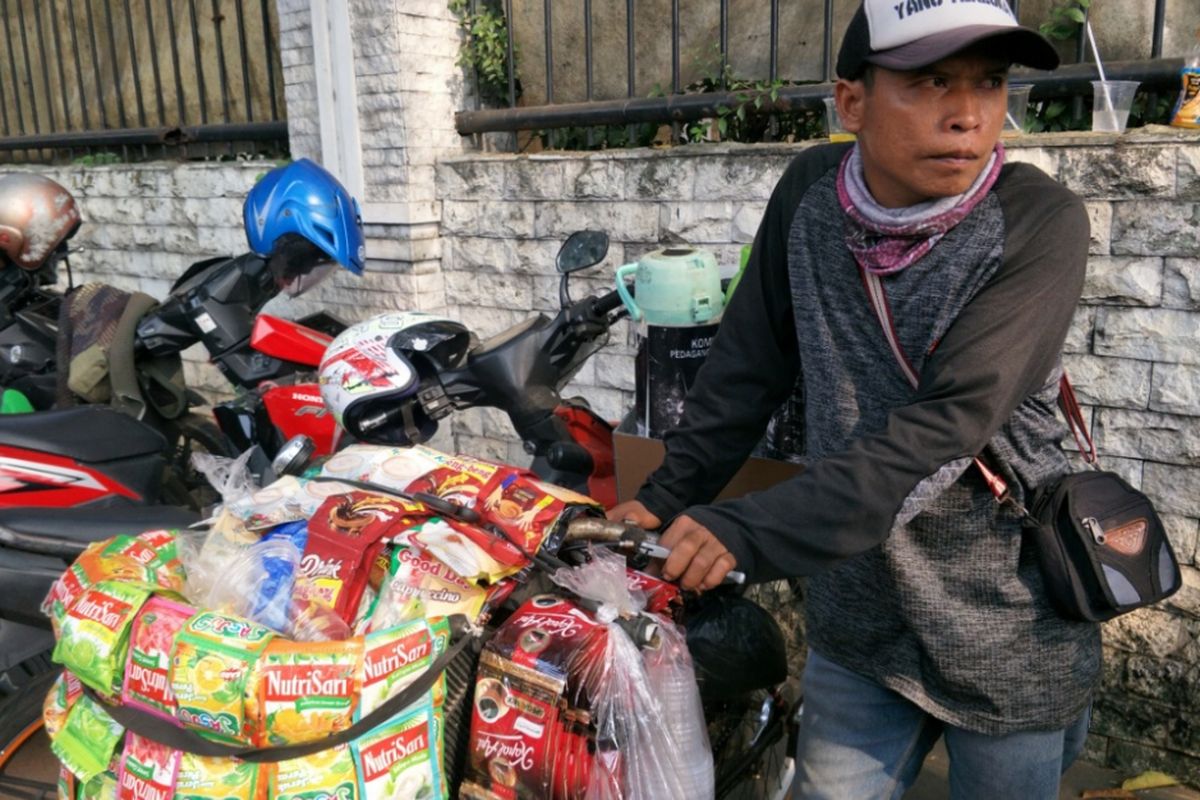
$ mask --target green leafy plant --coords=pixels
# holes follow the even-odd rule
[[[105,151],[83,155],[75,158],[72,163],[81,166],[95,166],[109,164],[120,163],[122,160],[121,156],[116,153]]]
[[[508,37],[507,22],[497,1],[482,0],[472,12],[470,0],[449,0],[448,7],[456,16],[465,35],[461,45],[457,64],[475,71],[481,98],[486,105],[508,105],[508,77],[510,66],[515,72],[516,64],[508,64]],[[516,94],[520,95],[519,80],[516,80]],[[513,61],[518,60],[514,44]]]
[[[1080,27],[1086,22],[1087,12],[1092,0],[1063,0],[1050,8],[1048,19],[1039,26],[1040,32],[1049,38],[1057,40],[1068,40],[1076,36]]]

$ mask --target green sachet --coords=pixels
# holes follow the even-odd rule
[[[61,762],[85,785],[108,769],[116,748],[122,737],[124,730],[104,709],[101,705],[85,694],[79,698],[72,707],[63,728],[51,742],[51,749]]]
[[[52,660],[67,667],[86,685],[106,696],[115,696],[120,692],[126,659],[130,630],[134,617],[151,593],[151,587],[142,584],[111,581],[103,581],[84,591],[66,611]]]

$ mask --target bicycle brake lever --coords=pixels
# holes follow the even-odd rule
[[[638,552],[648,556],[652,558],[665,559],[670,555],[671,550],[658,544],[645,541],[639,544],[637,548]],[[731,569],[722,581],[723,584],[730,584],[743,585],[745,582],[745,573]]]

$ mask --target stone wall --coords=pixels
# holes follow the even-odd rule
[[[89,167],[71,166],[38,169],[69,189],[81,208],[82,225],[70,244],[83,250],[69,256],[75,284],[97,281],[163,298],[189,264],[217,255],[239,255],[249,250],[241,218],[243,199],[260,175],[275,165],[270,161],[212,163],[148,163]],[[231,387],[207,361],[207,353],[197,345],[184,353],[185,371],[189,384],[211,398],[230,395]],[[60,287],[66,288],[66,272],[60,268]]]
[[[1104,461],[1155,498],[1184,568],[1185,587],[1166,604],[1125,616],[1105,626],[1106,673],[1096,704],[1088,755],[1130,772],[1153,766],[1200,785],[1200,614],[1197,538],[1200,527],[1200,248],[1200,135],[1159,128],[1116,137],[1098,134],[1046,135],[1010,140],[1009,158],[1035,164],[1085,197],[1092,224],[1091,254],[1085,291],[1064,355]],[[578,155],[466,156],[442,160],[436,174],[442,206],[443,275],[451,313],[485,336],[523,319],[531,308],[548,312],[558,308],[553,256],[560,241],[573,230],[587,227],[608,230],[613,243],[605,264],[581,276],[580,286],[607,290],[616,266],[677,238],[713,249],[728,272],[741,245],[753,238],[771,188],[789,161],[803,146],[725,145]],[[633,352],[628,324],[623,323],[614,341],[588,364],[571,390],[588,398],[604,415],[615,419],[632,404]],[[454,443],[463,451],[519,460],[525,458],[504,416],[474,412],[453,417]]]

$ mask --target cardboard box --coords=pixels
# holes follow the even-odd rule
[[[635,435],[632,418],[628,416],[614,432],[615,465],[618,503],[632,499],[647,477],[661,464],[665,454],[663,441]],[[751,457],[735,475],[718,495],[717,499],[736,497],[765,489],[800,473],[804,468],[798,464],[755,457]]]

